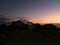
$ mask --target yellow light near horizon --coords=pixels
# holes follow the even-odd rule
[[[22,15],[31,19],[28,19],[28,21],[33,22],[34,23],[46,24],[46,23],[60,23],[60,9],[57,8],[56,9],[51,9],[51,10],[49,9],[49,10],[38,10],[39,11],[29,12],[28,13],[26,12],[26,13],[21,14]],[[54,7],[55,8],[55,7]],[[20,15],[20,14],[19,15]]]
[[[34,23],[39,23],[43,24],[50,23],[60,23],[60,17],[58,16],[54,16],[50,17],[46,17],[38,18],[33,18],[30,20],[28,20]]]

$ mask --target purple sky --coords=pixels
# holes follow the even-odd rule
[[[13,20],[16,20],[16,17],[26,17],[31,19],[27,19],[30,21],[36,23],[60,23],[60,1],[58,0],[0,0],[0,15],[3,15],[4,16],[12,19],[13,17]]]

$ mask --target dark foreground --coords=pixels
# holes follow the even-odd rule
[[[0,45],[60,45],[60,35],[57,33],[56,35],[49,33],[40,33],[42,32],[38,33],[37,32],[33,32],[21,31],[23,32],[19,31],[13,31],[15,32],[4,33],[0,33]]]
[[[60,45],[60,28],[57,28],[55,25],[51,24],[39,25],[41,24],[34,24],[30,22],[27,23],[29,24],[26,24],[22,22],[19,20],[20,21],[13,22],[9,25],[4,24],[0,25],[0,45]]]

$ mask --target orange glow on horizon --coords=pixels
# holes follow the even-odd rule
[[[28,12],[21,14],[24,15],[28,15],[25,17],[32,18],[27,20],[34,23],[46,24],[49,23],[60,23],[60,8],[59,10],[57,6],[56,9],[54,6],[52,9],[46,10],[40,10],[42,11],[38,10],[40,11],[35,11],[30,13],[30,11],[28,14]]]
[[[40,18],[33,18],[29,20],[30,22],[43,24],[55,23],[60,23],[60,19],[59,16],[54,16],[56,17],[48,17],[42,18],[44,17]]]

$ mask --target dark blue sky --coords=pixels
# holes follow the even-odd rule
[[[39,8],[44,8],[39,6],[43,6],[46,5],[44,6],[48,5],[49,2],[52,2],[50,4],[54,1],[50,1],[40,0],[0,0],[0,13],[4,15],[15,15],[17,13],[21,13],[26,11],[30,11],[35,10],[33,9],[39,10]]]
[[[2,15],[6,17],[12,18],[16,19],[14,18],[17,17],[27,17],[32,19],[29,19],[30,21],[38,23],[54,23],[54,20],[55,22],[56,23],[58,23],[58,21],[55,21],[56,17],[57,19],[60,15],[60,1],[56,0],[0,0],[0,15]],[[49,22],[49,20],[51,20],[52,18],[52,21]],[[58,17],[56,16],[57,14],[58,16]],[[11,16],[12,16],[13,17],[11,17]],[[47,19],[48,19],[48,20],[47,21]],[[54,19],[53,19],[53,18],[54,18]]]

